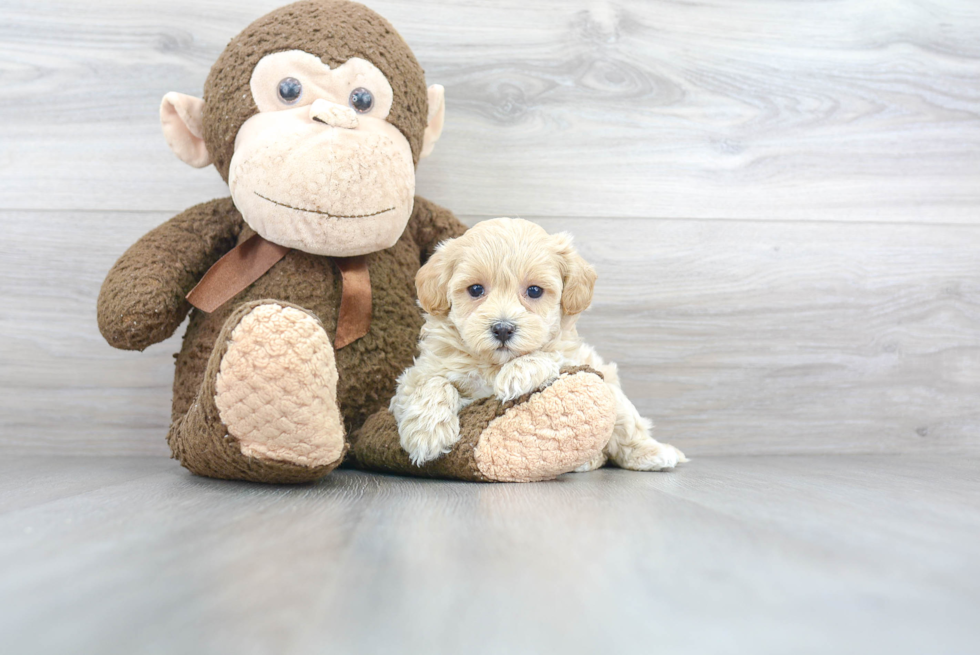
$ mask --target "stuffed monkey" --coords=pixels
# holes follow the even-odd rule
[[[461,419],[462,439],[453,451],[422,468],[409,464],[386,408],[394,392],[397,375],[412,362],[422,321],[416,301],[415,274],[440,241],[460,235],[466,229],[449,211],[414,194],[416,165],[431,151],[442,131],[445,95],[441,86],[426,87],[423,72],[410,49],[389,23],[364,6],[344,0],[304,0],[279,9],[254,22],[228,44],[206,79],[203,99],[169,92],[161,104],[161,121],[167,142],[180,159],[196,168],[213,164],[230,188],[231,196],[192,207],[145,235],[116,262],[101,288],[98,305],[99,329],[112,347],[139,351],[170,336],[190,311],[190,320],[176,364],[169,446],[182,465],[198,475],[273,483],[297,483],[320,479],[348,458],[356,465],[375,470],[473,480],[542,480],[570,471],[596,457],[610,436],[615,418],[612,399],[594,371],[567,371],[550,386],[506,405],[490,399],[467,409]]]

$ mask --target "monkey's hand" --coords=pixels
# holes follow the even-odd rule
[[[142,350],[169,337],[180,324],[191,307],[184,297],[217,259],[233,248],[243,224],[229,197],[192,207],[146,234],[124,253],[109,272],[101,288],[98,303],[98,321],[101,333],[112,347],[130,350]]]
[[[530,392],[556,379],[560,371],[560,356],[554,353],[536,352],[517,357],[503,365],[494,380],[494,395],[502,401],[512,400]]]

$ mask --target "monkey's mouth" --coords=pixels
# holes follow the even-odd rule
[[[396,207],[391,207],[370,213],[357,215],[337,215],[324,211],[301,208],[292,206],[269,198],[255,191],[255,195],[275,205],[290,209],[297,211],[322,215],[330,218],[351,219],[364,218],[376,216],[394,210]]]

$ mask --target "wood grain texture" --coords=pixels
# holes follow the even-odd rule
[[[445,134],[432,158],[421,165],[420,190],[465,215],[597,216],[977,223],[980,204],[980,6],[971,0],[789,0],[711,0],[693,3],[663,0],[528,2],[524,0],[380,2],[368,3],[392,21],[414,48],[431,81],[447,86],[448,110]],[[0,25],[0,209],[180,210],[226,192],[214,170],[191,172],[168,152],[158,126],[157,109],[163,93],[173,90],[199,95],[210,64],[232,36],[279,1],[101,0],[83,3],[54,0],[5,0]]]
[[[668,475],[607,470],[528,485],[488,485],[404,479],[339,470],[319,485],[284,488],[195,478],[164,459],[10,458],[0,459],[0,558],[0,633],[5,652],[32,653],[325,653],[743,653],[762,654],[973,653],[980,638],[980,566],[975,556],[980,534],[980,460],[929,456],[704,457]]]
[[[521,215],[573,233],[601,276],[595,308],[581,323],[588,340],[622,366],[626,389],[640,409],[658,424],[659,435],[696,455],[715,453],[888,452],[977,452],[980,447],[980,272],[976,265],[980,208],[980,5],[966,0],[666,2],[440,2],[372,2],[412,43],[431,80],[446,84],[450,107],[444,138],[420,170],[419,191],[472,221],[491,215]],[[95,299],[103,276],[117,256],[148,229],[192,204],[228,193],[214,171],[191,171],[168,153],[157,123],[158,100],[168,89],[198,94],[211,63],[232,35],[279,2],[99,0],[91,3],[8,0],[0,11],[0,227],[0,295],[0,446],[9,452],[165,454],[173,353],[179,348],[179,335],[141,354],[112,351],[95,330]]]
[[[569,230],[600,274],[594,306],[580,321],[581,333],[609,359],[619,362],[625,389],[639,409],[658,425],[658,436],[692,455],[754,453],[980,452],[980,276],[975,257],[980,248],[980,228],[965,226],[842,224],[793,222],[605,220],[539,219],[549,231]],[[105,344],[95,326],[95,301],[104,273],[132,241],[169,216],[158,213],[86,212],[0,212],[0,256],[7,266],[0,283],[4,303],[0,317],[0,446],[9,452],[64,454],[165,454],[174,353],[179,347],[179,335],[142,353],[115,351]]]

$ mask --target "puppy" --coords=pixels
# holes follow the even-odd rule
[[[401,374],[390,408],[398,423],[401,444],[417,466],[441,456],[459,440],[459,410],[478,399],[494,396],[503,401],[514,399],[554,380],[563,366],[587,365],[601,372],[615,397],[617,414],[614,432],[604,452],[578,470],[597,469],[609,459],[622,468],[651,471],[671,468],[687,459],[676,447],[659,443],[650,436],[651,422],[641,416],[619,386],[616,364],[607,363],[577,335],[576,318],[590,305],[597,273],[574,249],[569,234],[548,235],[539,225],[520,219],[500,218],[479,223],[458,238],[443,242],[415,277],[420,305],[426,313],[420,339],[420,353],[413,366]]]

